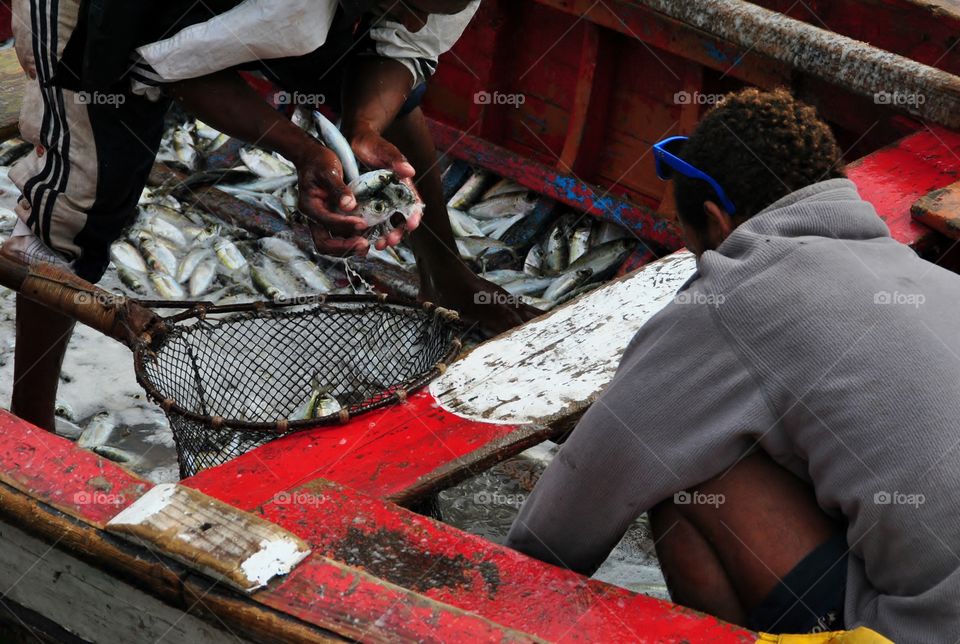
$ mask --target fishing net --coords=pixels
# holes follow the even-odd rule
[[[223,307],[202,306],[166,319],[168,332],[150,348],[140,348],[134,358],[139,383],[166,412],[176,441],[181,478],[230,460],[294,430],[344,422],[356,415],[405,399],[408,393],[432,380],[456,355],[460,347],[458,322],[454,313],[429,305],[417,306],[378,296],[327,296],[308,303],[261,303]]]

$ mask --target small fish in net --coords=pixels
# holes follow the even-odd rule
[[[443,309],[390,302],[374,296],[329,296],[314,306],[255,305],[221,316],[214,307],[174,317],[177,322],[157,346],[136,354],[136,370],[142,386],[165,409],[175,436],[182,477],[191,476],[203,469],[223,463],[284,434],[298,429],[345,422],[355,415],[404,399],[408,393],[436,376],[460,348],[456,315]]]

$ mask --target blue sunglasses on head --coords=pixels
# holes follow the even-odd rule
[[[690,138],[685,136],[674,136],[655,143],[653,147],[657,176],[662,180],[669,180],[673,172],[677,172],[686,177],[705,181],[714,191],[725,211],[729,214],[734,214],[736,210],[733,203],[726,195],[719,183],[710,176],[691,165],[668,150],[669,147],[677,147]]]

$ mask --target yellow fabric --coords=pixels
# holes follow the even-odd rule
[[[765,643],[790,644],[893,644],[893,642],[872,630],[864,626],[851,631],[839,631],[815,634],[795,635],[778,635],[762,633],[759,634],[758,644]]]

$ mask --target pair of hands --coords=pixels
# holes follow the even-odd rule
[[[299,209],[307,217],[315,245],[321,254],[339,256],[354,255],[365,256],[369,251],[371,242],[362,235],[368,228],[362,218],[350,214],[357,208],[357,200],[343,181],[343,170],[339,159],[331,149],[317,143],[311,145],[301,156],[297,165],[299,177]],[[392,170],[417,193],[413,183],[415,170],[398,149],[375,131],[361,132],[351,140],[351,146],[359,162],[371,167]],[[421,214],[414,214],[407,221],[405,226],[394,229],[374,243],[378,251],[399,244],[404,234],[419,227]]]

